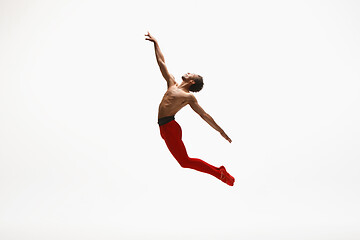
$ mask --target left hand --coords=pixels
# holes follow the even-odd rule
[[[232,141],[224,131],[223,131],[219,133],[223,136],[221,137],[224,137],[230,144]]]

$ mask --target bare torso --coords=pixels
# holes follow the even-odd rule
[[[178,84],[176,84],[168,88],[168,89],[164,95],[162,100],[159,106],[158,118],[175,115],[177,112],[189,103],[189,99],[191,98],[191,94],[186,92],[179,88]]]

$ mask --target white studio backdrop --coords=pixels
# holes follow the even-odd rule
[[[359,207],[360,113],[360,3],[355,1],[72,1],[4,1],[0,2],[0,239],[274,239],[360,239]],[[230,136],[234,142],[230,144],[187,107],[175,116],[183,130],[183,138],[190,156],[201,158],[216,166],[224,165],[236,179],[235,187],[229,187],[213,177],[180,167],[170,154],[160,136],[157,124],[157,107],[167,87],[156,64],[152,43],[144,40],[148,30],[158,39],[170,71],[179,82],[183,73],[194,72],[204,76],[205,88],[196,95],[200,104]]]

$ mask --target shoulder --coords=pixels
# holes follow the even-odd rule
[[[168,88],[175,86],[177,87],[179,85],[176,81],[174,75],[170,74],[170,77],[168,81],[167,80],[168,84]]]
[[[166,79],[167,83],[168,89],[174,86],[178,86],[178,84],[175,79],[175,77],[171,74],[169,74],[169,78]]]
[[[187,99],[189,103],[193,103],[198,101],[197,100],[195,96],[193,95],[195,94],[189,93],[187,95]]]

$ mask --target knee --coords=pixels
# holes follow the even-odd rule
[[[181,159],[183,160],[178,160],[178,162],[182,168],[190,168],[190,164],[191,165],[189,160],[185,159],[187,160]]]

